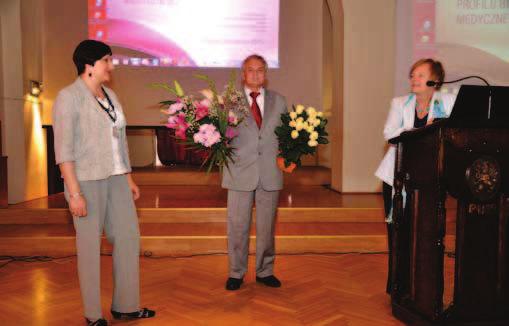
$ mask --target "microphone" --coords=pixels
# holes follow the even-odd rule
[[[492,91],[491,86],[486,79],[483,78],[479,76],[471,75],[473,76],[469,76],[455,80],[451,81],[438,82],[432,81],[427,81],[426,84],[429,87],[435,87],[436,85],[441,86],[442,84],[446,84],[453,83],[473,78],[478,79],[484,82],[488,88],[489,92],[488,103],[488,119],[491,119],[491,115],[492,95]]]
[[[447,81],[441,82],[431,81],[431,80],[426,82],[426,85],[429,87],[441,86],[443,84],[447,84],[454,83],[468,79],[474,78],[477,79],[482,80],[486,85],[487,86],[491,86],[486,79],[483,78],[479,76],[471,75],[473,76],[469,76],[455,80],[451,81]]]

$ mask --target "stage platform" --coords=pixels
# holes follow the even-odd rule
[[[321,184],[330,177],[330,170],[305,168],[293,175],[286,175],[285,188],[280,194],[276,231],[276,249],[278,253],[332,253],[355,252],[383,252],[387,250],[382,198],[380,194],[346,194],[336,192]],[[217,172],[209,174],[191,169],[161,169],[155,172],[148,169],[136,169],[134,176],[140,186],[142,196],[136,203],[140,224],[142,253],[148,255],[169,255],[182,256],[194,254],[225,253],[227,248],[226,225],[226,205],[227,191],[220,187]],[[63,194],[58,194],[10,206],[6,209],[0,209],[0,254],[5,255],[40,255],[61,256],[75,253],[75,241],[73,225]],[[448,200],[446,247],[452,250],[455,212],[454,202]],[[103,249],[105,253],[111,252],[111,246],[103,239]],[[254,250],[255,233],[253,226],[250,248]],[[186,179],[192,185],[182,185]]]

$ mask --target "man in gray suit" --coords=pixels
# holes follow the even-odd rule
[[[238,290],[243,282],[243,278],[247,270],[249,239],[253,201],[256,206],[256,281],[270,287],[280,287],[281,283],[273,274],[273,267],[275,255],[274,242],[275,217],[279,194],[283,184],[282,172],[277,167],[276,159],[278,152],[278,141],[274,130],[281,122],[280,116],[287,111],[285,98],[279,94],[265,88],[266,82],[267,64],[264,58],[258,55],[251,55],[244,60],[242,67],[243,84],[246,98],[251,109],[245,120],[238,128],[239,135],[234,139],[232,144],[235,149],[233,157],[234,163],[230,164],[228,169],[224,169],[222,187],[228,189],[228,219],[227,223],[228,235],[229,277],[226,283],[226,290]]]

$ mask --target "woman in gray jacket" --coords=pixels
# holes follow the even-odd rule
[[[138,220],[134,201],[140,197],[139,189],[132,179],[126,136],[126,121],[120,104],[114,92],[102,84],[111,80],[111,73],[114,68],[111,57],[112,52],[109,46],[101,42],[86,39],[78,45],[73,54],[73,59],[79,76],[73,83],[60,91],[53,106],[53,121],[56,162],[59,166],[65,183],[65,196],[68,202],[76,233],[76,242],[79,280],[84,307],[84,315],[88,325],[107,325],[107,321],[103,318],[100,297],[100,251],[101,237],[104,229],[108,240],[113,246],[113,274],[114,288],[111,312],[115,319],[147,318],[155,316],[155,311],[139,307],[139,236]]]

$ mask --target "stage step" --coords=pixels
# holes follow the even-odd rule
[[[385,223],[290,223],[278,224],[276,228],[276,250],[280,253],[303,253],[370,252],[385,252],[387,247],[385,229]],[[194,224],[179,223],[175,224],[144,224],[140,226],[142,254],[159,256],[168,255],[182,256],[197,254],[226,253],[227,247],[226,227],[224,223],[206,223]],[[62,256],[75,254],[75,239],[73,226],[66,224],[58,225],[3,225],[0,229],[0,255],[39,255]],[[111,246],[104,237],[101,245],[103,253],[111,253]],[[255,250],[256,235],[253,226],[250,239],[251,253]],[[453,248],[454,235],[446,235],[446,248]]]
[[[276,241],[277,251],[281,253],[328,252],[366,252],[386,250],[386,236],[381,194],[341,194],[320,186],[292,186],[284,189],[280,194],[276,228]],[[227,191],[217,186],[141,186],[142,197],[136,202],[140,224],[142,251],[156,255],[185,255],[209,253],[225,253],[227,248],[226,225],[227,212],[226,205]],[[12,206],[7,209],[0,209],[0,255],[47,255],[58,256],[75,254],[75,240],[72,219],[66,205],[64,197],[62,193]],[[446,242],[450,244],[454,223],[455,209],[453,200],[446,203],[448,217]],[[104,241],[104,252],[109,252],[112,248]],[[255,248],[255,233],[251,238],[251,249]],[[255,222],[256,209],[254,209],[253,222]]]
[[[310,208],[300,207],[298,208],[278,208],[278,223],[305,222],[313,222],[317,223],[332,222],[351,222],[366,223],[381,222],[384,211],[380,208],[361,208],[327,207]],[[140,224],[161,223],[197,223],[226,222],[227,210],[225,207],[212,207],[210,208],[140,208],[137,210]],[[53,208],[49,209],[29,208],[10,208],[12,209],[0,210],[0,225],[17,224],[72,224],[72,218],[67,208]],[[256,210],[254,207],[253,212],[253,220],[255,220]]]
[[[219,172],[215,171],[208,173],[198,167],[166,166],[160,167],[139,167],[133,169],[133,178],[138,185],[184,185],[188,186],[209,185],[220,185],[221,179]],[[290,174],[284,173],[284,183],[286,186],[293,185],[310,186],[323,185],[330,185],[331,181],[331,172],[330,168],[315,166],[302,166]]]

